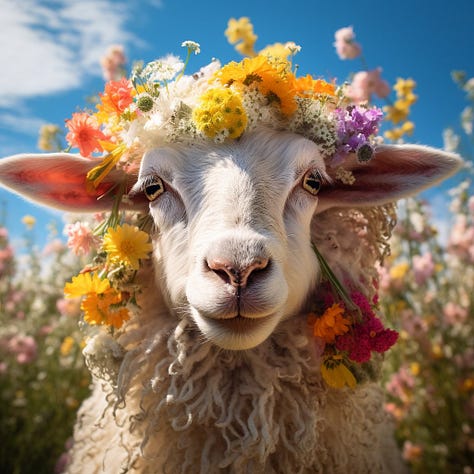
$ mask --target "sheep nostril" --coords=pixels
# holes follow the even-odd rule
[[[207,268],[221,278],[225,283],[230,284],[235,287],[243,287],[247,286],[250,277],[255,275],[256,272],[261,271],[267,268],[269,263],[269,258],[256,257],[250,264],[243,266],[236,265],[224,259],[215,258],[206,260]]]

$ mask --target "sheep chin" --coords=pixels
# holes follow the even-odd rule
[[[259,318],[249,318],[241,316],[237,316],[229,319],[213,319],[202,316],[196,309],[191,307],[191,315],[197,326],[205,338],[210,342],[223,349],[236,351],[252,349],[262,343],[270,336],[281,319],[279,313],[273,313],[267,316]]]

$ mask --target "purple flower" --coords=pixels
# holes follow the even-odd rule
[[[344,109],[336,109],[336,119],[337,145],[336,157],[340,157],[351,152],[357,152],[360,161],[368,161],[372,157],[373,149],[370,143],[370,137],[377,133],[383,114],[381,110],[377,108],[368,108],[360,106],[349,106]]]

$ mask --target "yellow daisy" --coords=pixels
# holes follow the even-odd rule
[[[353,374],[344,363],[341,355],[336,355],[332,356],[329,356],[325,358],[321,366],[321,373],[323,378],[328,385],[334,388],[342,388],[346,385],[351,388],[356,387],[357,382]]]
[[[76,276],[72,277],[72,281],[65,284],[64,293],[67,298],[81,297],[93,293],[98,294],[103,293],[110,288],[110,281],[106,278],[102,279],[95,273],[88,272],[86,273],[82,273]]]
[[[119,226],[115,229],[110,227],[104,237],[103,243],[103,248],[107,255],[109,262],[114,263],[120,263],[130,267],[135,270],[139,270],[139,260],[148,258],[149,254],[152,250],[152,245],[149,241],[149,235],[135,226],[124,224],[123,226]]]

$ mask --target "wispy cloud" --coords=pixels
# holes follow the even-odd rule
[[[138,40],[125,27],[130,12],[125,2],[109,0],[85,0],[74,2],[67,0],[46,1],[38,0],[0,0],[0,62],[3,66],[0,76],[0,106],[10,108],[23,99],[41,95],[45,95],[78,87],[87,75],[100,75],[99,60],[109,45],[115,43],[127,44]]]

